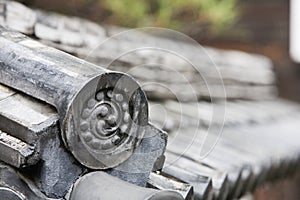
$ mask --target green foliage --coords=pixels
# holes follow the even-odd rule
[[[118,22],[122,25],[129,26],[134,26],[138,25],[144,20],[145,16],[148,11],[148,6],[146,1],[132,0],[104,0],[104,7],[110,11],[112,12],[112,16],[114,20]]]
[[[146,0],[101,0],[103,7],[111,13],[111,20],[120,25],[132,27],[149,26],[158,26],[179,29],[190,22],[199,22],[211,24],[214,30],[220,32],[223,30],[235,21],[238,15],[237,6],[237,0]]]
[[[235,21],[238,15],[238,12],[236,7],[237,1],[235,0],[199,0],[201,1],[202,15],[208,18],[215,27],[216,29],[221,30],[225,29],[226,27]]]

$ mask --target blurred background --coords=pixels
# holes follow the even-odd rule
[[[18,0],[26,5],[49,11],[52,11],[67,15],[82,17],[104,25],[115,25],[132,28],[139,27],[155,26],[168,28],[180,31],[188,35],[198,42],[203,45],[215,47],[222,49],[234,49],[252,53],[262,54],[272,59],[277,79],[277,84],[279,96],[296,102],[300,102],[300,66],[292,60],[289,53],[290,17],[290,1],[286,0],[163,0],[151,0],[147,1],[135,0],[72,0],[65,2],[58,0]],[[256,199],[299,199],[300,195],[298,190],[300,184],[299,177],[294,177],[287,180],[280,181],[275,183],[271,186],[266,186],[257,190],[254,195]]]
[[[290,59],[289,52],[289,21],[290,11],[289,7],[290,3],[288,0],[214,0],[167,0],[163,1],[157,0],[144,1],[136,0],[71,0],[66,3],[59,0],[23,0],[22,3],[31,6],[68,15],[83,17],[102,24],[107,24],[118,25],[128,27],[135,27],[156,26],[170,28],[184,33],[190,36],[201,44],[226,49],[235,49],[249,52],[262,54],[272,59],[274,63],[277,76],[277,82],[280,96],[295,101],[300,101],[300,70],[299,66]]]

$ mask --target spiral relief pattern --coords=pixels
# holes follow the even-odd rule
[[[122,73],[112,72],[108,72],[91,79],[76,95],[67,113],[62,139],[75,157],[81,164],[89,168],[96,169],[108,169],[116,166],[128,159],[132,154],[141,141],[144,136],[144,128],[148,123],[148,103],[145,95],[136,81],[131,77]]]
[[[111,88],[106,88],[97,92],[95,96],[90,97],[85,103],[81,113],[80,124],[80,136],[89,149],[93,151],[105,151],[113,149],[117,146],[124,140],[128,137],[128,130],[131,125],[131,116],[129,112],[128,97],[121,91],[116,91]]]

